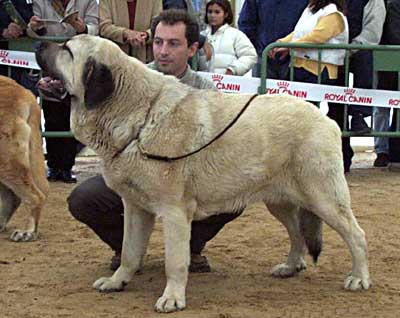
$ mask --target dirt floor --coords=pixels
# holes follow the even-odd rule
[[[399,317],[400,305],[400,173],[371,167],[374,157],[372,153],[357,153],[354,168],[347,178],[350,186],[354,214],[367,234],[370,256],[370,268],[374,286],[367,292],[348,292],[343,289],[343,282],[351,267],[349,251],[340,237],[325,225],[324,232],[324,250],[316,267],[308,257],[309,268],[296,277],[282,280],[273,278],[269,273],[271,268],[284,260],[288,250],[288,239],[286,231],[261,205],[250,206],[243,216],[226,226],[218,236],[210,242],[205,252],[212,266],[212,272],[205,274],[190,274],[187,292],[187,310],[169,315],[172,317],[240,318],[245,317]],[[98,277],[113,274],[108,268],[112,252],[92,232],[71,217],[66,206],[66,198],[74,186],[61,183],[52,183],[50,196],[45,208],[40,228],[40,240],[30,243],[13,243],[7,239],[13,229],[24,223],[23,212],[16,215],[5,232],[0,233],[0,318],[109,317],[161,317],[151,309],[165,285],[161,223],[158,221],[150,243],[142,274],[137,276],[121,293],[101,294],[90,287]],[[80,182],[98,171],[98,160],[94,158],[79,158],[76,170]]]

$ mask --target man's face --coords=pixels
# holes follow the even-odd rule
[[[185,36],[186,26],[183,22],[179,22],[173,25],[168,25],[161,22],[156,26],[153,42],[153,52],[156,66],[159,71],[165,74],[177,76],[181,75],[186,69],[188,59],[194,55],[197,49],[198,43],[194,43],[189,47]]]

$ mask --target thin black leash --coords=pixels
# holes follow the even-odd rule
[[[219,134],[206,144],[196,150],[181,156],[173,157],[164,156],[152,154],[148,153],[145,149],[143,149],[140,143],[140,139],[138,142],[138,147],[144,156],[150,159],[168,162],[170,162],[182,159],[190,156],[199,152],[205,148],[207,147],[218,139],[224,134],[233,126],[248,107],[253,100],[258,96],[258,94],[254,94],[247,102],[240,112],[239,112],[231,123],[222,131]]]

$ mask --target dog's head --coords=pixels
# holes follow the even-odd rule
[[[39,82],[39,89],[46,87],[47,90],[51,90],[54,95],[68,93],[71,97],[72,103],[84,104],[88,110],[96,108],[103,104],[109,97],[113,95],[115,88],[115,84],[111,69],[114,60],[118,60],[122,53],[118,46],[110,41],[97,37],[86,35],[79,35],[61,44],[49,42],[43,42],[36,48],[36,59],[41,68],[49,75],[46,81]]]

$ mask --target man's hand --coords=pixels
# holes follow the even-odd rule
[[[268,57],[275,59],[276,54],[278,54],[280,59],[282,59],[286,57],[289,53],[289,48],[283,48],[275,47],[277,48],[273,48],[268,54]]]
[[[144,46],[148,37],[148,35],[147,33],[142,31],[138,31],[127,29],[123,31],[123,37],[128,43],[134,47],[137,47]]]
[[[34,16],[31,17],[30,22],[29,24],[31,29],[35,32],[43,27],[44,27],[44,23],[41,18],[38,17],[34,15]]]
[[[205,41],[202,48],[203,48],[204,52],[206,56],[206,60],[209,61],[210,61],[213,55],[213,48],[211,44],[207,41]]]
[[[84,33],[86,30],[86,25],[84,21],[82,19],[78,18],[75,20],[70,22],[70,23],[74,28],[78,34],[80,33]]]
[[[19,25],[13,22],[11,22],[6,29],[3,30],[2,35],[4,38],[11,39],[15,39],[19,37],[23,34],[23,31]]]

